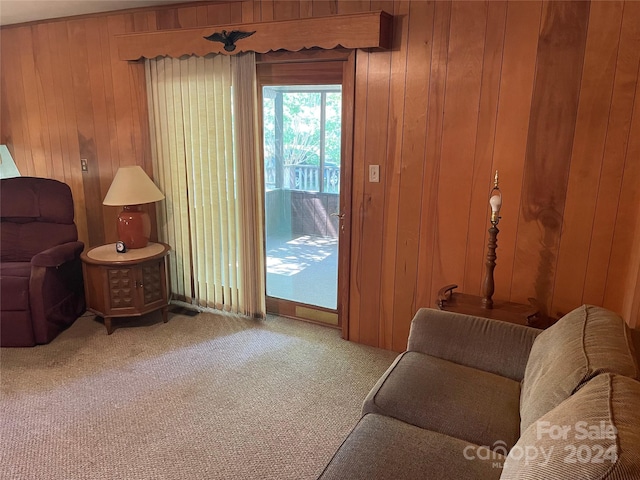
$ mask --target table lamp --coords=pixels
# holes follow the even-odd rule
[[[494,181],[494,185],[489,194],[490,197],[489,202],[491,209],[489,236],[487,257],[486,264],[486,272],[482,287],[482,307],[486,309],[493,309],[493,304],[492,297],[495,289],[494,282],[494,271],[496,263],[497,236],[499,232],[497,225],[500,219],[499,215],[502,204],[502,195],[499,188],[498,171],[496,170]]]
[[[150,216],[140,208],[142,204],[152,203],[166,198],[141,167],[136,165],[119,168],[104,199],[103,204],[109,206],[122,206],[123,210],[119,213],[117,226],[119,239],[124,243],[127,249],[143,248],[148,244],[151,228]]]

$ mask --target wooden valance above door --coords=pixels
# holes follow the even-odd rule
[[[340,46],[351,49],[360,48],[390,48],[392,40],[392,16],[383,11],[370,12],[301,19],[218,26],[211,26],[126,34],[116,36],[120,60],[136,60],[161,56],[178,57],[185,55],[194,55],[203,56],[210,53],[235,54],[248,51],[263,53],[279,50],[297,51],[307,48],[319,47],[325,49],[330,49]],[[251,33],[248,37],[234,32]],[[207,40],[206,37],[213,37],[219,40]]]

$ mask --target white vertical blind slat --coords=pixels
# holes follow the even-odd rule
[[[228,294],[229,283],[228,264],[228,219],[226,213],[224,193],[226,189],[226,181],[224,164],[226,160],[225,155],[224,135],[223,134],[225,119],[220,117],[222,110],[221,106],[224,99],[224,77],[225,61],[221,56],[215,56],[214,61],[214,69],[217,74],[213,76],[213,85],[212,106],[215,112],[214,120],[215,124],[214,132],[215,144],[214,158],[216,159],[215,168],[215,193],[213,197],[218,217],[217,222],[219,226],[218,239],[220,251],[218,252],[219,258],[218,263],[221,289],[219,293],[222,304],[219,308],[230,309]]]
[[[215,308],[223,308],[224,299],[223,288],[223,256],[222,231],[224,227],[224,220],[220,214],[221,210],[219,195],[219,188],[221,179],[219,175],[219,141],[217,129],[218,124],[216,99],[218,94],[217,83],[217,77],[221,74],[215,56],[211,62],[207,62],[207,66],[210,73],[207,77],[206,109],[208,122],[208,139],[210,143],[209,155],[212,160],[208,177],[211,209],[208,211],[210,223],[212,227],[211,235],[213,246],[213,277],[214,281],[212,298],[215,302]]]
[[[263,238],[264,187],[263,168],[259,161],[258,114],[257,83],[255,73],[255,55],[251,53],[232,57],[234,96],[233,106],[235,123],[234,129],[236,152],[236,177],[238,188],[238,216],[240,253],[238,259],[238,284],[239,310],[256,317],[263,317],[265,310],[265,256]]]
[[[237,259],[238,255],[238,248],[240,245],[240,237],[237,230],[239,226],[237,212],[238,203],[237,198],[237,187],[235,171],[235,158],[233,132],[232,99],[232,88],[224,90],[224,101],[222,104],[222,113],[224,118],[228,119],[223,130],[225,150],[225,178],[227,186],[225,190],[225,201],[227,208],[227,216],[229,224],[228,234],[229,256],[228,262],[229,268],[229,287],[230,301],[234,309],[238,309],[238,263]],[[229,60],[224,72],[224,82],[232,86],[231,63],[231,57],[225,57]]]
[[[180,63],[176,59],[166,58],[164,62],[167,67],[167,77],[165,81],[172,87],[168,95],[168,115],[170,127],[168,138],[170,143],[169,156],[173,160],[169,163],[173,202],[175,206],[173,219],[175,227],[175,237],[183,255],[178,256],[177,261],[184,283],[186,291],[191,291],[191,278],[190,243],[188,227],[189,223],[189,214],[187,200],[188,196],[185,174],[186,167],[185,162],[186,157],[184,132],[185,130],[183,118],[181,114],[183,107],[180,84],[174,80],[180,77]]]
[[[194,130],[197,126],[197,121],[194,121],[190,107],[190,99],[194,86],[191,77],[191,61],[181,61],[174,59],[173,61],[179,72],[179,76],[175,79],[175,83],[180,87],[180,93],[183,100],[181,110],[175,112],[176,116],[181,116],[183,123],[183,131],[181,134],[185,141],[185,151],[184,166],[184,170],[182,174],[187,187],[188,197],[185,199],[187,203],[187,209],[189,213],[189,221],[187,225],[183,227],[183,231],[189,237],[185,240],[191,245],[193,251],[198,251],[199,246],[197,241],[194,241],[193,231],[194,225],[197,225],[197,216],[198,194],[197,190],[189,180],[193,175],[193,162],[188,160],[193,157],[193,155],[198,137],[186,133]],[[191,259],[192,281],[194,292],[194,297],[199,298],[201,285],[199,281],[200,273],[197,263],[193,261],[193,254]]]
[[[158,142],[157,147],[158,160],[154,158],[154,169],[161,188],[166,194],[166,200],[162,203],[165,213],[164,217],[167,222],[161,229],[160,233],[162,239],[174,246],[175,255],[170,263],[172,290],[187,293],[183,281],[182,271],[178,267],[178,260],[181,254],[180,247],[176,242],[175,231],[175,223],[169,220],[173,218],[173,205],[171,193],[171,177],[162,159],[169,158],[169,130],[167,109],[168,95],[166,91],[165,72],[165,66],[163,61],[150,62],[149,72],[156,81],[147,80],[154,92],[153,101],[155,117],[154,122],[157,133],[156,138]]]

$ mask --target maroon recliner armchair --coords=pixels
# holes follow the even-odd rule
[[[85,310],[82,268],[80,257],[84,244],[78,240],[77,230],[74,220],[73,198],[69,186],[54,179],[26,177],[0,179],[0,343],[2,347],[30,346],[48,343],[78,318]]]

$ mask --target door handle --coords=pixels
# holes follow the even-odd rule
[[[340,220],[340,231],[343,232],[344,232],[344,222],[342,221],[344,218],[345,214],[343,213],[341,214],[337,212],[333,213],[331,213],[330,216],[334,217],[338,217]]]

